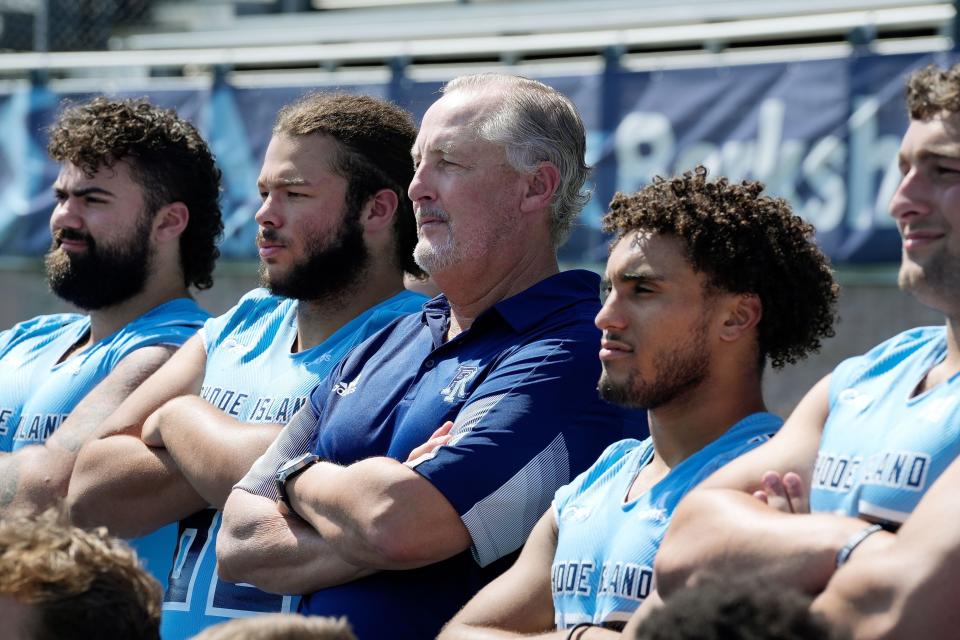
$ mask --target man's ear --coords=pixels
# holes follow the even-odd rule
[[[384,188],[378,191],[368,198],[361,214],[361,224],[366,232],[376,232],[391,227],[399,205],[399,198],[396,192],[390,189]]]
[[[762,304],[757,294],[737,294],[730,300],[727,306],[727,313],[721,328],[720,336],[721,340],[729,342],[735,341],[758,325],[762,317]]]
[[[536,169],[527,175],[525,190],[521,201],[520,210],[525,213],[530,212],[541,211],[549,207],[559,186],[560,178],[558,169],[553,163],[544,161],[539,163]]]
[[[185,230],[189,222],[189,211],[186,204],[177,200],[160,208],[155,217],[153,223],[155,240],[162,243],[178,240]]]

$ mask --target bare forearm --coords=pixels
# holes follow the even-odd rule
[[[166,404],[161,410],[161,431],[166,448],[187,481],[212,506],[222,509],[234,485],[241,480],[253,464],[264,452],[282,429],[281,425],[240,423],[196,397],[183,397]]]
[[[308,593],[354,580],[374,572],[348,563],[338,557],[313,528],[295,516],[283,516],[271,500],[236,489],[230,496],[225,507],[221,531],[217,540],[218,573],[222,579],[233,582],[246,582],[272,593]]]
[[[338,555],[353,564],[381,570],[400,570],[420,567],[443,560],[469,548],[471,538],[453,507],[432,484],[414,471],[394,460],[383,458],[369,458],[345,467],[324,463],[316,464],[287,485],[295,510],[334,548]]]
[[[697,573],[749,572],[762,574],[766,581],[794,587],[810,593],[819,593],[833,574],[837,552],[854,534],[865,526],[864,521],[828,514],[787,514],[768,507],[747,494],[731,490],[712,489],[696,491],[686,498],[675,513],[656,560],[656,578],[659,593],[665,598],[684,585]]]
[[[207,506],[206,501],[194,491],[165,450],[147,447],[138,437],[119,435],[88,443],[78,459],[74,477],[71,481],[67,501],[72,520],[80,526],[107,526],[114,535],[130,537],[143,535],[171,522],[175,522]]]

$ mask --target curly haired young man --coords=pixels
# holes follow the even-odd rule
[[[758,182],[731,183],[724,178],[709,181],[703,166],[694,171],[671,179],[659,178],[633,196],[616,195],[603,224],[616,235],[603,282],[604,302],[595,323],[603,332],[599,357],[603,367],[598,386],[601,397],[621,405],[647,408],[651,437],[644,441],[624,440],[609,446],[592,467],[557,491],[551,508],[542,516],[513,568],[477,595],[443,631],[442,640],[487,638],[491,628],[501,631],[496,637],[591,638],[613,637],[645,599],[654,595],[653,561],[676,504],[694,486],[724,464],[768,439],[781,426],[781,419],[766,412],[760,383],[766,361],[779,368],[820,347],[820,338],[831,335],[837,287],[824,257],[811,240],[813,229],[790,211],[786,201],[765,196]]]

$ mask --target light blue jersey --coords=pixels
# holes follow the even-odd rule
[[[22,323],[0,334],[0,451],[16,450],[28,445],[42,444],[60,425],[84,396],[106,377],[121,360],[136,349],[154,345],[181,345],[198,330],[209,315],[190,298],[179,298],[156,307],[112,334],[62,362],[58,362],[66,352],[90,331],[89,317],[75,314],[44,315]],[[165,527],[147,536],[130,541],[148,570],[164,584],[169,569],[175,540],[175,527]]]
[[[131,322],[116,332],[62,362],[57,361],[89,332],[90,322],[89,317],[75,314],[58,314],[38,317],[19,324],[0,334],[0,451],[12,451],[31,444],[42,444],[60,425],[84,396],[106,377],[123,358],[140,347],[162,344],[180,345],[193,335],[209,315],[188,298],[181,298],[162,304]]]
[[[812,480],[811,507],[813,511],[841,513],[884,524],[888,529],[896,529],[908,516],[933,482],[960,453],[960,374],[916,396],[914,392],[929,370],[944,359],[947,351],[945,329],[941,327],[925,327],[906,331],[874,348],[865,355],[846,360],[837,367],[832,376],[829,394],[829,414],[823,432]]]
[[[262,288],[247,294],[227,313],[206,323],[201,332],[208,358],[200,395],[214,406],[240,421],[255,423],[285,423],[306,402],[310,392],[318,382],[349,350],[398,317],[418,312],[426,297],[405,291],[367,310],[343,326],[321,344],[307,351],[292,353],[297,336],[297,301],[271,295]],[[220,525],[220,512],[211,508],[195,514],[180,522],[178,549],[164,600],[161,634],[165,640],[192,637],[206,627],[233,618],[271,612],[296,611],[297,598],[268,594],[250,586],[222,582],[216,576],[215,541]]]
[[[557,547],[551,572],[551,581],[556,625],[560,630],[585,622],[607,625],[623,625],[655,587],[653,577],[654,560],[674,510],[681,499],[695,486],[724,464],[764,442],[780,428],[783,420],[769,413],[758,413],[744,418],[711,443],[676,466],[650,490],[628,503],[626,498],[638,472],[653,459],[654,451],[652,440],[624,440],[610,445],[593,466],[556,492],[553,508],[559,531]]]

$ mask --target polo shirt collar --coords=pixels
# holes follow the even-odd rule
[[[600,277],[592,271],[580,269],[559,272],[541,281],[523,291],[497,303],[477,317],[478,323],[492,314],[497,314],[514,332],[523,333],[534,327],[542,324],[543,318],[559,312],[569,307],[584,303],[599,303],[599,291]],[[433,328],[442,323],[445,327],[450,311],[449,302],[442,294],[425,303],[422,319],[424,323]]]

